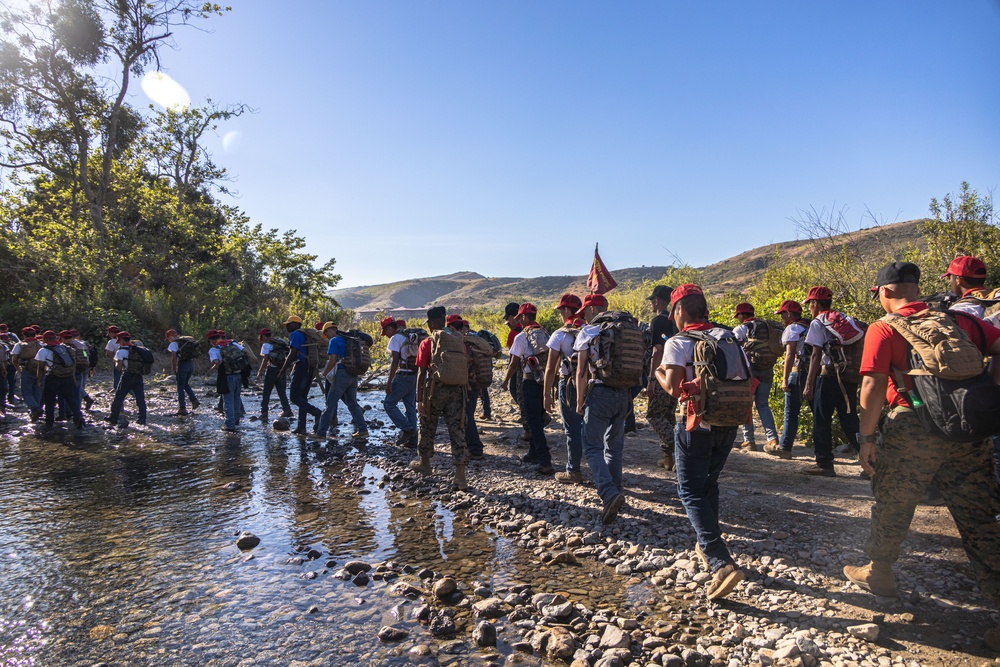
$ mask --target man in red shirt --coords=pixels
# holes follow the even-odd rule
[[[987,440],[975,443],[958,443],[924,429],[909,395],[914,385],[908,376],[903,375],[904,388],[896,387],[897,371],[905,375],[909,369],[909,343],[884,320],[872,323],[865,337],[861,368],[860,463],[871,476],[874,499],[871,532],[864,551],[871,560],[865,567],[845,566],[846,578],[878,595],[896,596],[896,584],[892,570],[916,508],[927,486],[934,483],[943,496],[954,519],[983,593],[1000,604],[1000,524],[995,517],[1000,513],[1000,497],[992,470],[991,451]],[[886,313],[909,317],[927,309],[926,304],[918,300],[920,270],[913,263],[895,262],[880,269],[874,291]],[[955,321],[984,355],[993,356],[989,368],[995,380],[1000,379],[1000,330],[972,316],[955,312]],[[986,633],[987,644],[1000,652],[1000,626]],[[883,408],[888,401],[890,411],[881,419]]]

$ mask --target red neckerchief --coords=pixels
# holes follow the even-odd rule
[[[682,330],[682,332],[691,331],[705,331],[715,328],[711,323],[703,322],[705,323],[692,323],[685,326]]]
[[[574,317],[569,318],[565,318],[564,323],[565,325],[581,327],[584,326],[585,322],[582,318]]]
[[[537,322],[533,322],[524,327],[521,331],[526,330],[534,328],[540,328],[540,326]]]

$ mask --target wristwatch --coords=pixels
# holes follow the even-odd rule
[[[877,440],[877,434],[865,435],[858,433],[857,436],[859,444],[871,443],[875,443]]]

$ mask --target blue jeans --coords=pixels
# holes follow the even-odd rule
[[[541,466],[551,465],[551,454],[547,442],[544,430],[544,416],[543,385],[532,379],[522,379],[523,413],[530,434],[529,455],[533,454]]]
[[[261,415],[262,419],[266,417],[269,411],[270,400],[272,393],[276,391],[283,411],[291,416],[292,412],[287,393],[287,380],[285,375],[279,375],[280,368],[275,366],[268,366],[264,374],[263,383],[263,392],[261,402]]]
[[[417,431],[418,425],[416,406],[416,373],[412,372],[401,373],[397,372],[393,378],[391,391],[382,402],[385,412],[394,426],[402,431]],[[405,414],[399,407],[399,402],[403,403]]]
[[[242,378],[240,373],[226,374],[226,380],[228,392],[222,395],[225,418],[225,428],[231,430],[235,430],[241,417],[241,412],[242,404],[240,394],[242,387]]]
[[[326,436],[334,417],[337,412],[338,404],[342,399],[351,414],[353,424],[357,432],[367,432],[367,425],[364,418],[364,413],[357,401],[357,394],[358,378],[348,373],[344,367],[338,364],[334,382],[328,383],[329,387],[326,398],[326,407],[321,414],[317,433],[321,436]]]
[[[113,388],[117,389],[122,373],[117,367],[117,365],[112,359],[113,369]]]
[[[598,494],[605,504],[624,491],[622,476],[623,453],[625,440],[624,435],[624,423],[629,411],[631,401],[628,389],[614,389],[595,383],[588,396],[582,423],[581,432],[583,451],[593,475]]]
[[[483,388],[480,393],[483,411],[483,417],[486,419],[491,419],[492,417],[491,400],[488,388]]]
[[[477,425],[475,419],[475,412],[480,392],[478,391],[469,391],[466,403],[466,420],[465,439],[467,450],[470,455],[475,455],[479,456],[483,454],[483,443],[479,434]]]
[[[192,404],[198,403],[197,399],[190,385],[190,379],[194,372],[194,360],[178,361],[176,377],[178,397],[178,401],[180,410],[186,410],[185,395],[189,396]]]
[[[759,417],[768,442],[777,440],[778,438],[772,411],[769,406],[768,400],[773,384],[773,370],[760,371],[751,368],[752,376],[760,381],[754,393],[755,408]],[[755,440],[753,419],[752,414],[749,422],[741,428],[744,441],[752,444]]]
[[[8,401],[12,403],[16,398],[15,394],[17,369],[13,364],[8,364],[7,369],[6,388]]]
[[[817,376],[813,399],[814,421],[813,437],[816,462],[820,467],[830,468],[834,466],[832,424],[833,416],[836,411],[842,428],[851,446],[858,452],[859,448],[857,437],[860,427],[857,411],[857,385],[845,382],[844,386],[847,396],[846,402],[836,374]]]
[[[21,376],[21,392],[22,398],[26,406],[32,411],[36,412],[42,410],[42,388],[38,386],[36,376],[26,371],[22,371]]]
[[[794,371],[789,374],[787,385],[789,389],[785,393],[783,429],[780,441],[781,448],[787,451],[791,451],[797,434],[802,401],[802,390],[799,372]]]
[[[135,373],[122,373],[115,391],[115,395],[111,406],[108,421],[117,424],[126,396],[131,393],[135,399],[138,410],[138,424],[146,424],[147,408],[144,395],[144,385],[142,375]]]
[[[42,394],[42,402],[44,406],[45,418],[45,424],[50,427],[54,425],[55,413],[57,400],[66,405],[68,411],[72,416],[76,424],[82,424],[83,417],[81,412],[75,377],[58,378],[48,374],[44,379]]]
[[[300,432],[305,432],[307,415],[312,415],[317,418],[323,413],[319,408],[310,404],[308,398],[309,391],[311,386],[313,373],[306,360],[298,359],[293,366],[289,389],[290,401],[299,408],[299,415],[296,430]]]
[[[998,485],[1000,485],[1000,434],[992,437],[992,441],[994,450],[995,474],[997,479]]]
[[[567,472],[575,472],[580,470],[583,450],[581,431],[583,423],[583,417],[576,412],[576,396],[567,396],[567,388],[569,383],[567,378],[560,378],[558,386],[559,410],[566,438],[567,454],[567,461],[566,468]]]
[[[679,422],[675,428],[675,454],[678,495],[683,504],[700,546],[708,559],[711,571],[715,571],[733,560],[722,537],[719,521],[719,491],[718,480],[736,438],[736,427],[716,428],[687,432],[684,422]]]

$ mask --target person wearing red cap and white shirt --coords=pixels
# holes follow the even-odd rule
[[[119,418],[126,396],[131,393],[137,404],[138,415],[137,424],[145,426],[147,418],[147,407],[144,394],[144,383],[141,369],[133,367],[130,370],[130,363],[141,364],[137,357],[133,362],[131,353],[135,342],[128,331],[121,331],[116,334],[116,341],[119,347],[115,354],[115,364],[121,373],[121,378],[116,388],[114,397],[107,420],[112,426],[118,425]]]
[[[756,369],[751,365],[752,376],[759,382],[754,392],[754,405],[760,419],[767,441],[767,446],[774,447],[779,443],[773,413],[768,402],[774,378],[773,368],[765,369]],[[739,323],[733,330],[733,334],[740,343],[745,348],[749,340],[755,336],[754,328],[761,325],[756,317],[754,306],[746,301],[737,305],[735,309],[735,317]],[[757,451],[755,440],[753,419],[751,414],[750,420],[742,427],[743,443],[740,448],[750,451]]]
[[[208,353],[211,364],[208,374],[216,373],[216,388],[222,399],[225,422],[221,430],[231,433],[237,432],[237,428],[245,411],[241,400],[242,378],[240,371],[228,372],[221,348],[231,346],[242,352],[242,346],[224,336],[225,332],[218,330],[211,330],[207,335],[210,345]]]
[[[260,421],[266,427],[269,423],[269,408],[272,392],[276,390],[282,410],[281,416],[287,419],[291,418],[293,414],[287,393],[287,378],[281,371],[289,349],[288,342],[277,338],[283,344],[276,348],[277,343],[270,328],[261,328],[258,333],[258,338],[261,345],[260,353],[261,357],[261,362],[257,375],[258,381],[263,377],[262,397],[260,407]]]
[[[785,459],[792,459],[792,449],[798,429],[802,400],[802,384],[804,380],[802,373],[807,367],[812,349],[804,343],[810,322],[802,318],[802,306],[796,300],[783,300],[776,312],[780,317],[784,327],[781,340],[785,348],[783,367],[782,388],[784,395],[784,421],[780,442],[776,445],[766,444],[764,452]]]
[[[670,296],[673,288],[665,285],[656,285],[647,300],[654,315],[650,321],[649,330],[651,342],[649,374],[646,387],[647,407],[646,420],[660,439],[661,455],[657,465],[669,471],[675,470],[674,451],[674,443],[676,399],[661,388],[653,372],[660,365],[665,341],[678,332],[670,316]]]
[[[42,412],[42,387],[37,381],[37,371],[38,365],[34,358],[43,344],[32,327],[24,327],[21,339],[10,352],[18,365],[21,376],[21,393],[22,399],[29,411],[30,421],[37,421]]]
[[[813,318],[807,332],[805,343],[812,347],[808,376],[803,388],[803,398],[812,403],[814,416],[813,440],[816,464],[802,470],[803,474],[818,476],[836,476],[834,464],[832,421],[835,410],[849,446],[854,451],[860,450],[857,438],[859,423],[857,408],[858,385],[844,380],[832,369],[833,360],[825,348],[835,340],[826,323],[838,315],[843,317],[857,329],[862,330],[850,317],[832,310],[832,293],[826,286],[814,286],[809,290],[805,303]]]
[[[179,340],[181,335],[174,329],[168,329],[165,333],[165,339],[168,343],[167,350],[171,355],[172,372],[176,380],[178,396],[178,410],[174,416],[183,416],[188,414],[186,407],[185,397],[189,397],[193,409],[197,409],[200,404],[190,385],[190,379],[194,372],[194,359],[180,359],[179,354],[181,350]],[[191,347],[192,352],[197,348]]]
[[[42,390],[42,403],[44,410],[46,427],[54,427],[56,404],[57,400],[64,404],[65,408],[72,415],[74,423],[78,429],[83,428],[84,420],[81,410],[75,375],[76,362],[73,352],[59,342],[59,337],[54,331],[45,331],[42,335],[42,345],[34,357],[37,363],[36,374],[36,383]]]
[[[107,327],[107,333],[108,339],[105,349],[105,357],[111,361],[113,372],[113,389],[117,388],[118,383],[120,379],[121,373],[114,362],[115,356],[119,347],[116,336],[121,330],[118,326],[112,325]]]
[[[951,262],[947,271],[940,278],[948,280],[949,290],[960,298],[950,306],[950,310],[967,313],[984,320],[995,326],[1000,326],[1000,313],[996,313],[986,316],[986,302],[992,302],[1000,297],[1000,290],[992,290],[985,288],[987,270],[984,263],[976,257],[968,256],[961,256],[956,258]]]
[[[399,431],[395,444],[399,446],[416,447],[418,437],[418,418],[416,410],[416,372],[412,365],[413,360],[403,357],[408,339],[401,332],[405,325],[405,321],[397,320],[390,315],[380,321],[381,335],[388,338],[387,349],[390,356],[390,365],[386,387],[386,395],[382,402],[383,407],[390,420]],[[403,403],[403,410],[398,406]]]
[[[567,458],[565,471],[555,473],[555,480],[562,483],[582,483],[581,461],[583,457],[582,430],[582,418],[576,411],[575,370],[578,354],[573,348],[577,335],[585,322],[575,314],[582,308],[582,300],[576,294],[563,294],[555,307],[565,325],[553,332],[546,343],[548,350],[543,387],[543,408],[547,413],[552,411],[557,397],[559,410],[566,439]],[[559,379],[556,387],[557,373]]]
[[[540,363],[538,357],[547,356],[547,346],[548,334],[536,321],[537,307],[527,302],[519,306],[517,319],[523,330],[515,336],[509,351],[511,361],[503,384],[508,384],[516,372],[521,368],[521,389],[523,397],[522,408],[530,437],[529,451],[521,460],[527,463],[538,463],[537,473],[547,475],[554,474],[551,459],[551,455],[544,432],[545,416],[543,388],[544,384],[544,361]]]
[[[695,551],[699,559],[710,569],[712,576],[706,584],[708,599],[713,600],[726,597],[744,577],[731,555],[723,537],[720,523],[719,488],[718,480],[734,444],[737,430],[736,426],[722,427],[698,423],[690,431],[686,420],[678,418],[675,434],[675,451],[678,493],[696,535]],[[671,313],[680,332],[665,342],[662,363],[654,372],[661,387],[680,400],[679,407],[686,415],[688,402],[684,385],[695,380],[694,358],[697,340],[684,334],[690,331],[697,331],[721,341],[732,333],[709,322],[708,304],[700,287],[694,284],[683,284],[674,288],[671,294]]]

